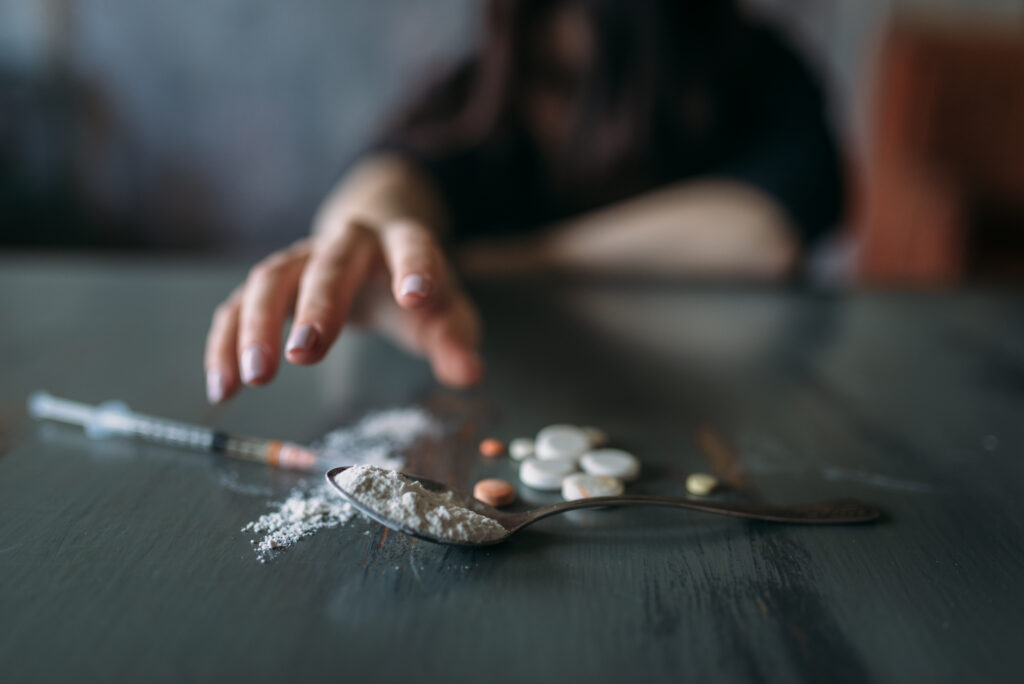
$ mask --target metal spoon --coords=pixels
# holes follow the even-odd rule
[[[441,493],[452,492],[456,503],[498,522],[508,532],[504,536],[481,542],[464,541],[441,538],[407,526],[388,518],[352,496],[335,482],[335,476],[351,466],[332,468],[326,475],[328,482],[338,490],[345,499],[364,515],[394,530],[436,543],[466,546],[484,546],[503,542],[516,532],[541,519],[570,510],[623,505],[648,505],[674,507],[764,521],[805,524],[834,524],[871,522],[880,516],[880,511],[855,499],[841,499],[815,503],[786,506],[775,506],[695,500],[675,497],[627,494],[618,496],[594,497],[560,503],[522,512],[504,512],[483,503],[468,495],[431,480],[404,474],[403,476],[418,482],[429,491]]]

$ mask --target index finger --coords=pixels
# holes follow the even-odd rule
[[[376,259],[381,257],[376,233],[364,224],[354,221],[342,229],[318,238],[301,279],[293,325],[286,348],[288,360],[297,364],[310,364],[320,360],[340,333],[351,309],[352,303],[359,288],[367,279]]]
[[[433,233],[418,221],[406,219],[389,223],[381,229],[381,241],[384,256],[391,274],[391,287],[396,302],[405,309],[420,306],[431,300],[437,301],[444,296],[447,285],[446,276],[447,272],[442,253]]]

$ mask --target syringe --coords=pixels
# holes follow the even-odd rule
[[[98,439],[119,436],[134,437],[145,441],[193,449],[283,468],[300,469],[312,469],[317,463],[317,454],[306,447],[276,440],[236,436],[209,428],[135,413],[123,402],[111,401],[95,406],[52,396],[45,392],[35,392],[28,399],[28,412],[34,418],[51,420],[82,426],[89,437]]]

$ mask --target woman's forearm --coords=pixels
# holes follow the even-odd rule
[[[687,277],[778,278],[790,273],[797,260],[799,249],[795,234],[780,206],[772,198],[749,186],[723,179],[675,184],[557,224],[531,238],[488,245],[480,242],[462,253],[464,266],[473,271],[553,270],[616,273],[638,273]]]
[[[639,271],[664,275],[689,275],[770,277],[783,275],[793,266],[797,255],[797,243],[785,216],[775,201],[757,190],[733,181],[708,181],[678,184],[585,215],[554,227],[544,242],[545,260],[554,267],[600,271]]]
[[[398,219],[415,219],[439,235],[445,230],[447,223],[443,206],[430,178],[404,159],[391,155],[374,155],[358,162],[336,185],[321,204],[313,223],[314,234],[352,220],[361,220],[372,226],[381,226]]]
[[[459,262],[470,272],[510,273],[546,270],[649,274],[690,277],[776,278],[786,275],[796,263],[799,250],[795,235],[783,211],[772,198],[751,187],[732,181],[711,180],[676,184],[555,224],[534,236],[476,243],[461,251]],[[414,219],[441,235],[447,224],[444,208],[430,178],[402,158],[390,155],[378,155],[366,158],[351,169],[324,200],[314,222],[314,233],[354,220],[362,220],[374,226],[398,219]]]

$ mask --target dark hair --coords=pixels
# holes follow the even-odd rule
[[[386,138],[424,155],[439,155],[469,146],[500,144],[523,134],[517,106],[528,78],[531,41],[539,25],[557,8],[574,2],[586,12],[595,40],[594,64],[581,83],[579,110],[571,139],[554,156],[557,168],[548,170],[562,187],[580,194],[584,188],[608,201],[667,177],[676,161],[664,156],[700,146],[701,130],[710,116],[707,102],[714,99],[710,90],[726,82],[741,47],[746,26],[731,0],[491,0],[486,7],[483,40],[475,52],[416,98],[386,131]],[[674,143],[654,145],[654,140]]]

